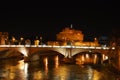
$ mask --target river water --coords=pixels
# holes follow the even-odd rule
[[[116,75],[112,73],[105,68],[104,68],[101,66],[94,67],[89,65],[81,65],[74,63],[76,64],[69,64],[61,62],[60,63],[60,58],[61,57],[57,56],[50,59],[52,59],[51,61],[48,57],[44,57],[40,60],[35,61],[31,62],[26,62],[23,60],[18,60],[13,58],[11,59],[5,59],[0,61],[0,80],[117,80],[116,77]]]

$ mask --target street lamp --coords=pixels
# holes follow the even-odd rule
[[[21,36],[20,40],[22,41],[23,39]]]

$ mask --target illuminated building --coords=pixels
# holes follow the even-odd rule
[[[38,37],[39,36],[36,36],[36,40],[34,40],[34,45],[39,45],[40,40],[39,42]]]
[[[25,40],[25,45],[31,45],[31,43],[30,39],[26,39],[28,40]],[[36,42],[35,40],[35,45],[38,45],[39,44],[39,40],[37,40]]]
[[[61,42],[60,43],[60,45],[74,45],[75,42],[82,42],[83,41],[84,33],[83,35],[82,31],[73,29],[74,28],[70,28],[66,27],[66,28],[62,30],[59,34],[55,35],[57,36],[57,41]]]
[[[0,32],[0,44],[3,45],[7,44],[8,40],[8,33],[6,32]]]
[[[65,29],[64,29],[56,35],[57,37],[57,41],[50,41],[49,40],[48,45],[65,45],[63,46],[67,45],[80,46],[99,46],[97,38],[96,39],[95,37],[93,42],[84,42],[84,33],[83,35],[82,31],[73,29],[73,28],[66,27]]]
[[[74,28],[66,28],[62,30],[63,31],[58,34],[57,35],[57,40],[60,41],[78,41],[82,42],[83,40],[84,35],[83,34],[81,31],[73,29]]]
[[[40,40],[39,42],[39,40],[35,40],[34,43],[34,45],[39,45]]]

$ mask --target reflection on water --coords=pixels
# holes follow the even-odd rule
[[[76,64],[68,64],[60,63],[60,57],[57,55],[52,58],[45,56],[47,57],[42,58],[42,60],[31,62],[24,62],[24,60],[17,60],[13,59],[9,60],[2,60],[0,63],[0,80],[115,80],[115,76],[110,73],[104,69],[103,68],[95,69],[90,66],[86,65],[87,66],[83,66]],[[82,59],[80,60],[84,60],[85,59],[81,56]],[[87,56],[86,54],[87,58],[89,58],[88,54]]]
[[[46,58],[48,57],[44,58],[44,62],[45,68],[45,73],[47,76],[48,70],[48,58]]]
[[[83,64],[81,65],[85,64],[89,64],[87,63],[91,64],[95,64],[99,63],[99,56],[98,58],[97,54],[91,54],[93,55],[87,54],[82,54],[77,56],[76,57],[76,64]]]
[[[59,59],[58,54],[55,58],[55,68],[58,68],[59,64]]]
[[[0,80],[2,79],[7,80],[26,80],[27,75],[28,73],[27,74],[28,67],[28,63],[24,63],[24,60],[16,61],[13,59],[9,60],[5,60],[1,62],[3,63],[0,63]]]

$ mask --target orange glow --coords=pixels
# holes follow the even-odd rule
[[[89,58],[89,54],[86,54],[86,58],[88,59]]]
[[[19,51],[23,54],[25,54],[23,55],[27,57],[28,56],[27,53],[28,53],[27,49],[23,48],[19,48]]]
[[[59,57],[57,55],[55,58],[55,68],[58,68],[59,64]]]
[[[28,72],[28,63],[24,63],[24,71],[27,78]]]
[[[66,41],[77,41],[75,40],[79,41],[77,40],[82,41],[83,41],[83,36],[85,35],[81,32],[83,31],[72,29],[74,28],[70,28],[66,27],[66,28],[62,30],[63,31],[58,34],[57,35],[57,40]]]
[[[85,59],[83,54],[82,57],[82,61],[86,60]]]
[[[19,69],[24,70],[24,60],[21,60],[17,63],[19,63],[18,67],[19,65]]]
[[[42,79],[42,75],[41,71],[37,71],[39,72],[35,72],[33,78],[35,80],[41,80]]]
[[[46,58],[48,57],[44,58],[45,70],[46,76],[48,72],[48,58]]]
[[[97,61],[97,55],[95,53],[93,61],[94,65]]]

